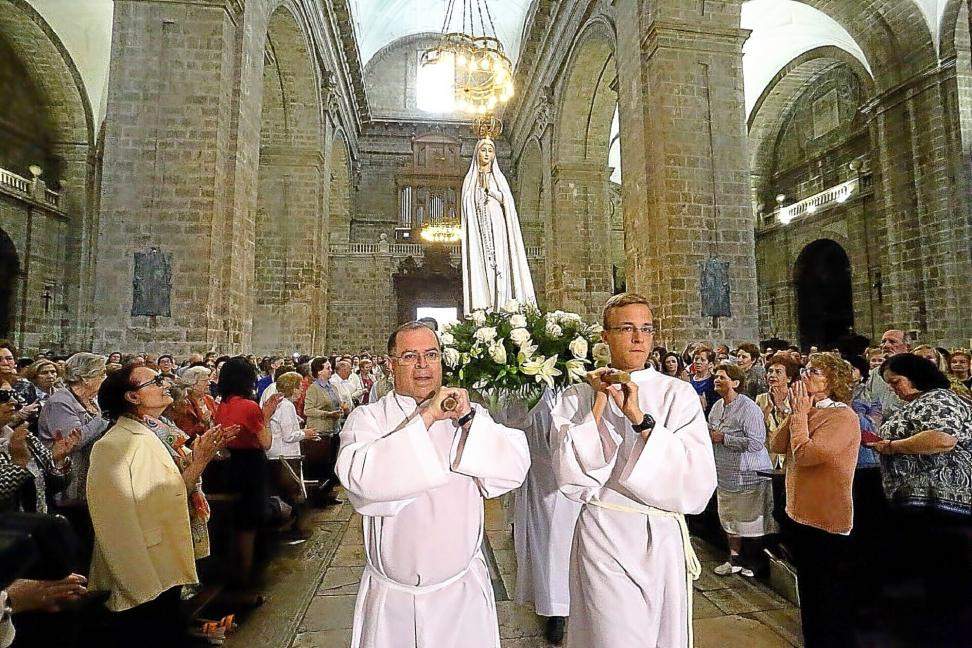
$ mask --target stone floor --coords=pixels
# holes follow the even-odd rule
[[[316,512],[313,520],[317,530],[313,539],[296,547],[290,547],[272,561],[267,570],[266,604],[246,619],[239,631],[225,644],[230,648],[249,648],[256,646],[287,648],[344,648],[349,646],[355,594],[364,562],[364,553],[360,517],[346,504]],[[760,583],[739,576],[719,577],[712,574],[712,568],[724,559],[704,543],[696,542],[696,548],[703,565],[703,574],[695,584],[694,608],[695,644],[698,648],[784,648],[801,645],[799,610]],[[502,648],[545,648],[549,646],[542,636],[542,624],[529,607],[520,606],[509,600],[497,600]],[[500,501],[491,501],[487,503],[486,534],[502,583],[511,595],[514,591],[516,564],[511,535]]]

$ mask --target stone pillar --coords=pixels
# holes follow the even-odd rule
[[[117,0],[114,7],[110,78],[108,92],[95,294],[95,350],[165,349],[179,355],[218,346],[229,353],[249,347],[248,319],[253,316],[245,301],[252,270],[253,216],[261,86],[259,76],[266,19],[262,3],[248,3],[241,13],[239,1],[199,0],[190,3],[165,0]],[[139,279],[154,292],[155,304],[169,303],[168,315],[163,308],[149,308],[157,314],[133,316],[134,255],[155,248],[155,258],[168,260],[169,278],[164,269]]]
[[[890,319],[878,328],[896,328],[917,332],[919,340],[946,345],[967,345],[972,332],[972,259],[968,243],[971,231],[968,195],[955,189],[965,185],[958,111],[950,100],[949,87],[954,88],[954,72],[949,65],[910,80],[876,97],[864,109],[869,119],[875,176],[875,210],[883,214],[887,229],[886,265],[882,270],[884,301],[889,304]]]
[[[545,238],[546,282],[546,307],[551,310],[558,309],[577,313],[586,319],[598,321],[605,301],[611,296],[610,226],[606,226],[608,210],[605,193],[605,184],[610,172],[605,166],[584,162],[555,164],[552,173],[552,206],[548,234]]]
[[[622,185],[628,289],[646,294],[653,303],[660,330],[659,340],[671,348],[692,340],[741,341],[757,339],[754,222],[751,204],[742,72],[742,47],[749,33],[740,28],[740,0],[721,2],[685,2],[681,0],[633,0],[617,3],[619,99],[620,130],[624,162]],[[731,316],[717,319],[704,315],[701,293],[702,264],[713,259],[727,263]]]
[[[255,283],[256,301],[254,313],[253,348],[255,354],[289,354],[298,349],[316,351],[323,343],[323,332],[320,328],[324,270],[327,259],[326,239],[321,239],[321,222],[325,220],[320,197],[325,175],[325,160],[320,151],[296,149],[292,147],[274,146],[261,149],[257,211],[255,257]]]

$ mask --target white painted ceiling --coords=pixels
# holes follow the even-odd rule
[[[355,18],[359,50],[363,65],[367,63],[378,50],[403,36],[426,32],[441,32],[448,4],[448,0],[350,0],[352,12]],[[524,20],[532,0],[488,0],[488,5],[497,36],[501,41],[508,56],[515,62],[518,54]],[[461,31],[463,0],[456,0],[451,25],[454,31]],[[475,25],[480,24],[477,14]],[[476,0],[471,1],[475,9]]]

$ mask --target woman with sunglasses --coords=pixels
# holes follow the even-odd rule
[[[786,454],[786,500],[785,541],[791,551],[797,571],[804,644],[808,648],[856,645],[853,635],[851,585],[844,576],[849,540],[853,519],[852,484],[861,437],[858,416],[848,404],[851,398],[851,368],[844,360],[830,353],[813,353],[801,379],[788,388],[790,414],[770,440],[769,451]]]
[[[130,645],[134,641],[143,646],[184,646],[184,627],[179,610],[181,586],[197,582],[189,512],[190,508],[186,476],[180,472],[165,445],[146,423],[147,419],[157,419],[171,403],[168,381],[148,366],[128,364],[104,379],[98,392],[98,400],[113,426],[93,445],[87,487],[88,502],[95,536],[95,548],[91,566],[89,590],[110,592],[106,604],[115,645]]]

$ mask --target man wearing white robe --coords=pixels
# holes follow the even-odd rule
[[[366,562],[356,601],[351,648],[499,648],[499,635],[493,591],[481,547],[484,519],[483,499],[495,497],[521,485],[529,466],[529,453],[523,432],[494,423],[486,410],[470,404],[465,389],[442,388],[441,354],[436,334],[421,323],[401,326],[389,340],[395,388],[376,403],[360,407],[350,415],[342,432],[336,471],[355,509],[363,516]],[[450,411],[441,404],[451,397],[458,404]]]
[[[554,469],[561,491],[583,504],[574,532],[570,569],[570,611],[566,645],[571,648],[683,648],[692,644],[689,564],[695,573],[699,567],[690,543],[682,514],[702,512],[716,488],[716,470],[707,425],[698,397],[690,384],[645,368],[653,343],[654,322],[647,300],[633,292],[612,297],[604,307],[604,340],[611,349],[612,369],[630,372],[631,383],[611,386],[605,379],[608,367],[589,374],[589,383],[568,388],[560,397],[552,412]]]

